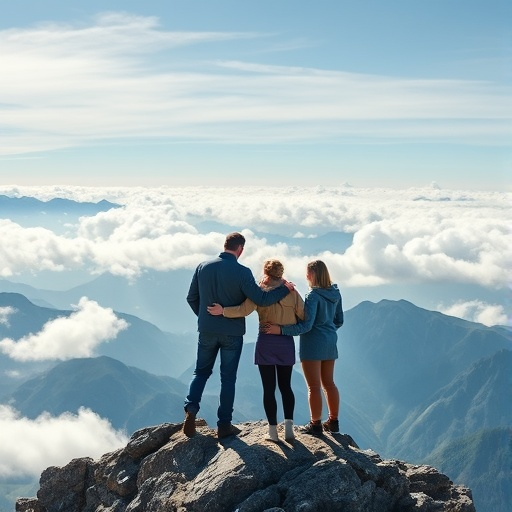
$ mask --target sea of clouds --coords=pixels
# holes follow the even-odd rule
[[[510,198],[507,193],[443,190],[434,184],[423,189],[358,189],[347,185],[336,187],[243,188],[163,187],[156,188],[22,187],[0,187],[0,194],[16,197],[29,196],[45,201],[56,197],[92,202],[105,199],[122,206],[96,215],[61,223],[55,228],[21,224],[7,218],[0,219],[0,276],[14,281],[31,273],[79,271],[92,277],[107,271],[133,281],[146,270],[194,269],[199,262],[218,253],[223,245],[227,227],[239,229],[246,235],[247,243],[242,260],[257,276],[263,260],[270,257],[280,258],[285,265],[287,278],[295,283],[301,292],[306,291],[304,274],[307,261],[319,257],[327,263],[334,282],[339,284],[346,298],[356,291],[402,284],[417,288],[437,286],[442,290],[465,284],[483,292],[489,290],[503,298],[502,302],[490,303],[477,297],[470,300],[439,301],[437,309],[448,314],[489,325],[508,324],[512,236],[510,227]],[[0,407],[0,477],[26,474],[35,475],[51,464],[61,464],[81,454],[95,456],[118,447],[127,438],[89,410],[56,418],[44,415],[33,421],[20,417],[12,407]],[[112,310],[84,297],[69,317],[53,320],[40,331],[20,340],[1,339],[0,351],[16,360],[63,359],[92,355],[96,346],[115,337],[126,325]],[[295,242],[301,238],[321,236],[332,232],[343,232],[353,235],[351,246],[340,252],[330,250],[304,254]],[[8,323],[12,308],[1,308],[0,323]],[[73,333],[84,338],[86,342],[72,343]],[[287,242],[268,242],[275,234]]]
[[[93,202],[105,199],[123,206],[52,229],[39,226],[23,226],[9,219],[0,219],[0,277],[15,280],[17,275],[51,271],[57,276],[62,272],[76,270],[93,276],[106,272],[134,279],[147,269],[159,270],[194,269],[199,262],[220,252],[226,232],[223,226],[233,227],[243,232],[248,240],[242,261],[258,275],[263,259],[270,257],[282,258],[288,279],[304,286],[305,263],[314,258],[321,258],[327,263],[333,279],[350,296],[350,289],[401,284],[436,285],[443,287],[463,284],[500,292],[508,291],[511,281],[511,246],[510,197],[507,193],[442,190],[434,185],[421,189],[357,189],[346,185],[341,187],[283,188],[172,188],[0,187],[0,194],[12,196],[30,196],[46,201],[56,197]],[[304,254],[293,241],[305,237],[317,237],[332,232],[343,232],[353,235],[352,244],[346,250]],[[463,315],[482,311],[487,306],[475,296],[467,306],[452,303],[438,306]],[[505,304],[489,304],[487,325],[506,323]],[[265,234],[286,237],[287,242],[268,242]],[[219,227],[206,229],[203,223],[217,223]]]

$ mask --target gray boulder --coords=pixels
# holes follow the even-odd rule
[[[88,458],[74,459],[63,468],[51,467],[42,472],[37,498],[20,498],[16,504],[16,512],[314,512],[344,511],[351,512],[475,512],[471,492],[467,487],[453,485],[449,478],[430,466],[417,466],[395,460],[382,460],[378,454],[370,450],[361,450],[348,434],[325,434],[317,438],[297,431],[294,443],[266,441],[267,426],[265,422],[249,422],[238,425],[242,432],[237,436],[218,441],[215,431],[202,420],[197,419],[197,435],[190,439],[181,432],[181,424],[164,424],[139,430],[133,434],[126,447],[104,455],[98,461]]]

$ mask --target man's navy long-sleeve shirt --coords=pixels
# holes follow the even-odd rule
[[[283,285],[271,291],[264,292],[256,282],[251,270],[237,262],[235,255],[223,251],[218,257],[200,264],[195,270],[187,297],[187,301],[198,318],[198,331],[230,335],[244,335],[246,331],[245,318],[227,318],[222,315],[217,316],[208,314],[207,306],[217,302],[225,307],[240,305],[247,297],[260,306],[267,306],[277,302],[288,294],[289,290]]]

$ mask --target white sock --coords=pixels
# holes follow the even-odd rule
[[[270,425],[269,423],[268,430],[269,428],[268,435],[269,439],[276,442],[279,441],[279,440],[277,432],[277,425]]]
[[[284,422],[285,434],[285,438],[286,440],[290,440],[295,438],[294,434],[293,425],[293,420],[291,419],[285,419]]]

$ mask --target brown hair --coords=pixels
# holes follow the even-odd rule
[[[308,263],[307,268],[311,278],[311,285],[321,288],[329,288],[332,284],[328,269],[324,262],[320,260],[315,260]]]
[[[284,271],[284,266],[279,260],[275,259],[264,260],[263,268],[264,274],[272,278],[277,279],[281,279],[283,275]]]
[[[225,250],[236,251],[240,246],[244,247],[245,243],[245,237],[241,234],[237,232],[234,232],[227,235],[225,240],[224,247]]]

